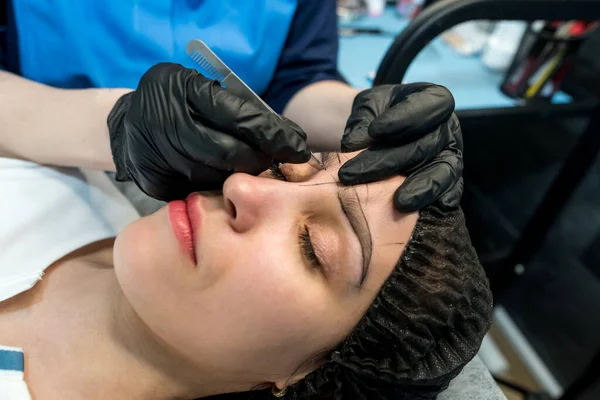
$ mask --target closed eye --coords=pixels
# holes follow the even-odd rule
[[[273,164],[269,169],[271,176],[276,179],[283,181],[288,181],[285,175],[281,170],[279,164]]]
[[[313,268],[319,269],[324,273],[324,269],[321,264],[316,254],[311,240],[310,233],[307,226],[305,224],[299,234],[300,247],[301,247],[303,255]]]
[[[303,256],[313,268],[317,269],[324,273],[325,271],[322,265],[317,256],[313,246],[308,227],[304,225],[299,233],[298,238],[301,251]],[[273,165],[269,168],[269,172],[272,177],[279,180],[288,182],[287,176],[283,172],[280,167],[281,164]]]

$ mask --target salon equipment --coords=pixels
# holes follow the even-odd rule
[[[447,0],[435,4],[425,10],[405,29],[400,33],[383,58],[374,81],[374,85],[397,83],[403,82],[410,65],[423,48],[439,35],[451,27],[464,22],[477,19],[496,20],[582,20],[592,21],[600,19],[600,0],[579,0],[567,2],[558,0]],[[582,90],[573,91],[572,101],[561,104],[552,104],[545,102],[514,103],[504,95],[506,102],[502,108],[493,107],[482,109],[461,107],[457,98],[457,113],[464,129],[485,122],[491,124],[495,117],[499,120],[529,118],[540,118],[550,114],[558,116],[593,116],[592,121],[573,151],[566,164],[518,242],[514,251],[510,257],[510,265],[524,265],[531,259],[543,240],[545,233],[566,202],[569,195],[583,176],[600,148],[600,141],[595,131],[598,117],[599,98]],[[504,286],[511,278],[503,277],[500,286]]]
[[[585,175],[600,151],[600,102],[598,96],[581,87],[573,87],[568,91],[572,98],[565,102],[534,101],[521,103],[500,94],[499,87],[494,97],[504,103],[480,107],[462,107],[457,96],[457,114],[466,133],[469,129],[482,131],[482,126],[490,125],[497,121],[511,120],[517,122],[524,119],[576,116],[589,116],[589,123],[568,156],[560,171],[523,231],[508,257],[496,263],[488,271],[496,291],[502,290],[521,275],[542,244],[548,231]],[[546,20],[579,20],[592,21],[600,19],[600,1],[594,0],[563,1],[559,0],[444,0],[427,8],[399,34],[381,62],[374,84],[378,85],[403,82],[410,65],[424,48],[443,32],[460,23],[473,20],[521,20],[525,21]],[[596,353],[584,373],[577,378],[563,393],[561,399],[576,399],[597,383],[597,370],[600,358],[600,353]],[[536,394],[527,393],[533,399]],[[476,93],[471,92],[471,96],[476,97]]]
[[[265,109],[274,114],[280,116],[249,87],[203,42],[197,39],[193,39],[188,42],[186,50],[188,55],[201,67],[201,73],[208,78],[218,81],[221,85],[230,90],[236,95],[246,100],[261,104]],[[308,163],[318,170],[324,169],[324,166],[316,156],[311,151],[311,158]]]
[[[386,31],[380,28],[375,27],[353,28],[348,28],[340,27],[339,31],[339,35],[343,37],[350,37],[363,34],[376,35],[388,36],[395,37],[395,33]]]
[[[362,0],[338,0],[337,11],[337,15],[340,22],[345,23],[351,22],[356,20],[362,17],[366,14],[366,3]]]
[[[495,24],[492,32],[486,42],[481,58],[483,63],[489,68],[495,71],[503,72],[507,70],[519,48],[519,44],[527,28],[527,24],[522,21],[502,21]]]
[[[399,14],[405,17],[409,18],[413,18],[421,12],[423,8],[424,4],[424,0],[399,0],[396,7]]]
[[[372,16],[376,17],[382,15],[384,10],[386,1],[384,0],[366,0],[367,10],[369,15]]]
[[[486,21],[473,21],[461,24],[460,24],[452,28],[443,34],[441,37],[448,46],[454,51],[460,55],[466,57],[475,56],[481,54],[487,46],[486,45],[490,36],[490,23]]]
[[[501,86],[501,90],[507,95],[514,98],[530,99],[535,98],[551,98],[558,89],[571,65],[576,52],[583,41],[595,30],[597,23],[590,23],[583,21],[567,21],[569,22],[534,23],[529,26],[508,72]]]

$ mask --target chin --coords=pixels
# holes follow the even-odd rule
[[[156,239],[153,240],[151,232],[147,227],[147,222],[143,218],[128,225],[120,232],[115,241],[114,248],[114,266],[116,275],[120,282],[127,282],[133,280],[138,280],[143,274],[142,267],[147,264],[149,255],[148,252],[155,244]]]
[[[161,291],[165,291],[169,287],[168,276],[169,271],[168,264],[168,242],[165,244],[164,233],[160,221],[160,215],[154,214],[135,221],[124,228],[117,237],[114,246],[114,269],[121,290],[131,306],[142,320],[152,321],[155,317],[151,315],[155,312],[157,299],[161,298]]]
[[[166,220],[166,213],[161,210],[159,212],[137,220],[126,226],[117,237],[114,246],[114,266],[117,277],[122,285],[133,282],[137,285],[147,280],[159,279],[155,274],[160,271],[160,266],[166,265],[171,255],[170,242],[166,236],[170,232],[164,232],[168,226],[161,220]]]

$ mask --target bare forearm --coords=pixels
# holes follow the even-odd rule
[[[0,71],[0,156],[30,160],[42,164],[82,167],[114,171],[115,167],[112,158],[106,121],[108,114],[119,97],[126,93],[127,89],[93,89],[71,90],[57,89],[27,80],[12,74]]]
[[[339,151],[341,140],[346,122],[350,115],[353,101],[359,91],[341,82],[335,81],[322,81],[308,86],[297,93],[290,101],[286,107],[283,114],[300,125],[307,134],[309,147],[316,151]]]

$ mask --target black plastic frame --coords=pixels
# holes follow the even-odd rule
[[[396,38],[384,57],[379,67],[373,85],[401,83],[410,64],[422,49],[432,40],[448,29],[463,22],[480,19],[485,20],[520,20],[524,21],[547,20],[565,20],[576,19],[589,21],[600,20],[600,1],[596,0],[441,0],[424,9]]]
[[[566,90],[575,99],[569,104],[554,105],[546,101],[531,101],[514,107],[472,110],[458,110],[457,114],[463,126],[477,126],[483,124],[493,124],[496,119],[505,121],[509,119],[520,120],[535,118],[587,116],[591,121],[569,154],[560,171],[543,198],[508,257],[496,265],[493,280],[496,295],[518,277],[516,266],[526,266],[536,254],[545,239],[547,232],[563,209],[575,189],[584,177],[600,151],[600,100],[579,87],[574,90]],[[401,83],[410,64],[423,48],[432,40],[448,29],[460,23],[475,20],[568,20],[575,19],[589,21],[600,20],[600,0],[441,0],[429,6],[412,21],[410,25],[398,35],[382,60],[374,80],[374,85]],[[597,352],[583,374],[565,390],[561,400],[575,400],[598,381],[597,371],[600,365],[600,352]],[[522,390],[532,398],[539,398],[535,394]]]

